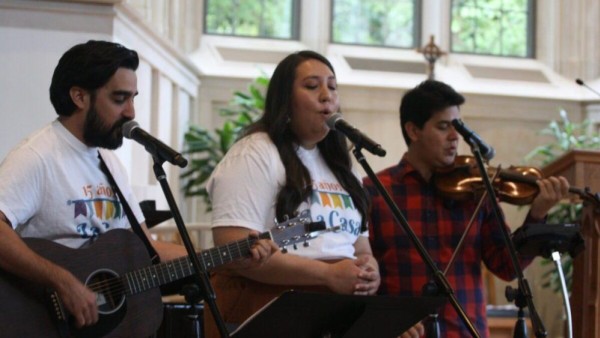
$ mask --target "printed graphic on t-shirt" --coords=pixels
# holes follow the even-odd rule
[[[333,182],[313,182],[313,190],[311,198],[311,212],[315,221],[324,221],[328,227],[341,226],[341,230],[352,234],[358,236],[361,228],[360,215],[356,209],[350,196],[339,183]]]
[[[120,219],[125,216],[120,201],[116,200],[112,188],[108,187],[101,183],[95,187],[91,185],[87,185],[82,188],[86,198],[66,201],[68,205],[73,207],[73,216],[76,226],[76,230],[81,236],[81,238],[90,239],[94,239],[101,233],[105,232],[110,229],[112,221]]]

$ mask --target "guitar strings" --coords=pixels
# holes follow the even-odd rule
[[[126,273],[121,276],[112,276],[90,283],[88,287],[98,293],[111,296],[127,294],[132,295],[191,275],[195,272],[188,257],[185,256],[180,258],[160,264],[154,265],[135,271]],[[200,259],[203,271],[230,262],[236,259],[250,255],[249,249],[257,239],[246,239],[240,241],[227,244],[221,247],[212,248],[199,253]],[[204,259],[207,255],[211,262],[209,265]],[[91,279],[95,280],[96,276]]]
[[[104,295],[127,294],[132,295],[192,275],[194,271],[193,267],[188,257],[185,256],[174,260],[144,268],[137,271],[129,272],[121,276],[112,276],[89,284],[88,287],[96,292]],[[197,255],[199,256],[202,270],[206,271],[217,266],[230,262],[238,258],[250,256],[250,248],[259,238],[247,238],[239,241],[230,243],[220,247],[216,247],[202,251]],[[277,240],[278,233],[271,233],[273,239],[277,242],[282,239]],[[210,264],[207,264],[206,257],[210,258]],[[237,254],[231,254],[237,250]],[[221,264],[215,264],[218,260]],[[291,223],[291,219],[287,224]]]

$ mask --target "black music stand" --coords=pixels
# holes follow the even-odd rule
[[[525,224],[512,234],[512,239],[518,252],[525,256],[533,257],[536,256],[541,256],[546,258],[550,258],[552,252],[556,251],[561,253],[568,252],[572,258],[584,250],[584,240],[580,232],[580,226],[577,224]]]
[[[144,216],[146,225],[149,229],[167,220],[172,218],[173,216],[170,210],[156,210],[156,202],[153,200],[144,200],[139,203]]]
[[[569,294],[562,269],[560,253],[568,252],[572,259],[584,250],[584,240],[580,232],[580,226],[577,224],[526,224],[512,233],[512,239],[516,249],[523,255],[531,257],[540,256],[548,259],[551,258],[555,263],[561,284],[566,317],[568,337],[572,337],[573,327],[569,298]],[[508,285],[505,293],[509,301],[516,300],[515,303],[519,308],[518,315],[518,320],[515,326],[515,335],[518,332],[526,332],[526,328],[524,317],[523,305],[516,292]]]
[[[445,303],[445,297],[407,297],[342,295],[289,290],[285,292],[243,323],[236,331],[231,334],[231,338],[278,338],[282,337],[301,338],[362,338],[366,337],[389,338],[395,338],[420,321]]]

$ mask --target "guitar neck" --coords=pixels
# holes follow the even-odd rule
[[[141,269],[127,273],[122,277],[127,293],[131,295],[139,293],[193,275],[195,272],[193,265],[189,257],[185,256],[174,260],[154,265]],[[258,238],[248,238],[221,246],[201,251],[197,255],[200,262],[202,271],[207,271],[222,265],[244,258],[251,256],[250,249]],[[260,235],[259,238],[269,238],[271,233],[267,232]]]

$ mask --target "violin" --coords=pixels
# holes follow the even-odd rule
[[[479,197],[487,190],[474,156],[458,155],[453,166],[446,168],[438,169],[433,176],[433,182],[441,195],[455,200],[465,200]],[[539,188],[535,182],[543,178],[543,174],[539,168],[523,166],[511,166],[507,169],[487,168],[487,172],[497,197],[501,201],[515,205],[530,205],[539,192]],[[598,195],[594,196],[586,189],[570,187],[568,192],[576,194],[587,200],[592,200],[595,204],[599,204]]]

